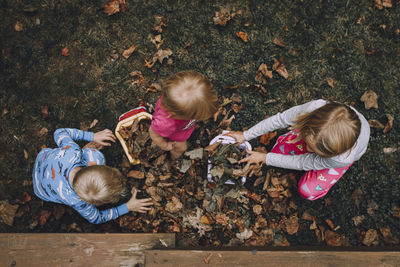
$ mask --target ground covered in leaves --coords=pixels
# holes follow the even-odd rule
[[[0,219],[0,232],[176,232],[181,247],[198,246],[265,246],[310,245],[327,246],[389,246],[398,244],[400,235],[400,183],[399,166],[400,136],[398,123],[400,100],[400,2],[396,0],[346,1],[268,1],[267,5],[259,1],[138,1],[134,0],[94,1],[15,1],[1,0],[0,119]],[[144,101],[153,105],[160,95],[160,82],[175,72],[193,68],[209,77],[221,98],[221,107],[218,114],[207,122],[199,123],[190,139],[188,152],[176,163],[168,162],[168,155],[149,146],[145,149],[135,148],[143,160],[141,165],[130,166],[119,143],[104,150],[108,165],[121,169],[128,177],[128,186],[138,186],[142,196],[152,196],[158,204],[148,215],[131,214],[101,225],[91,225],[69,207],[41,201],[33,194],[31,174],[35,156],[43,146],[55,147],[52,134],[57,128],[70,127],[96,131],[106,128],[115,129],[120,114]],[[207,147],[210,141],[224,129],[242,130],[267,117],[292,106],[318,98],[331,99],[352,105],[366,116],[373,127],[368,151],[322,199],[312,202],[302,199],[297,192],[297,181],[301,173],[265,166],[244,184],[229,185],[207,182]],[[272,134],[250,142],[254,149],[270,150],[276,137]],[[226,158],[236,171],[242,170],[230,153]],[[215,170],[222,182],[226,173]],[[226,166],[227,162],[220,159],[217,163]],[[146,145],[145,136],[140,140]]]

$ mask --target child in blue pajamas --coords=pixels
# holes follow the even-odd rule
[[[117,169],[105,166],[105,160],[103,155],[99,150],[91,148],[81,149],[74,141],[84,141],[93,142],[100,145],[107,146],[112,145],[106,141],[115,141],[115,136],[110,130],[106,129],[96,133],[84,131],[76,129],[65,129],[57,129],[54,134],[54,138],[59,148],[52,149],[48,148],[43,149],[38,155],[35,162],[33,172],[33,185],[35,194],[40,198],[44,200],[63,204],[71,206],[90,222],[97,224],[106,222],[114,219],[131,211],[135,211],[143,213],[151,209],[148,206],[152,205],[151,198],[143,199],[136,199],[137,190],[133,189],[131,198],[128,202],[113,208],[102,210],[97,209],[96,207],[104,204],[118,202],[120,196],[125,193],[125,185],[123,176]]]

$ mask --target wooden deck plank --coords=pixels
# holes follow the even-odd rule
[[[202,251],[190,250],[186,251],[178,250],[163,251],[149,250],[145,252],[145,265],[155,267],[161,266],[166,267],[179,267],[183,266],[188,267],[193,266],[197,267],[204,266],[234,266],[275,267],[279,266],[290,267],[327,267],[338,266],[353,267],[358,266],[367,267],[371,266],[376,267],[394,267],[400,265],[400,252],[364,252],[354,251],[355,252],[330,251],[258,251],[254,253],[251,251]],[[212,254],[207,265],[205,259]]]
[[[8,234],[0,234],[0,266],[94,266],[98,267],[103,266],[143,266],[145,261],[143,250],[150,249],[165,248],[165,244],[170,248],[175,248],[175,234],[128,234],[70,234],[45,233],[31,234]]]

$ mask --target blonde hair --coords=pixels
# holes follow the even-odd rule
[[[102,165],[84,167],[77,172],[74,178],[72,185],[76,194],[83,200],[88,203],[98,206],[105,204],[118,202],[121,196],[126,194],[125,182],[125,178],[117,169]]]
[[[361,122],[356,112],[347,105],[335,102],[331,102],[309,113],[303,114],[295,119],[296,124],[290,128],[299,131],[299,137],[304,140],[308,138],[312,141],[315,147],[315,153],[322,157],[332,157],[343,153],[351,149],[354,145],[359,137],[361,126]]]
[[[183,71],[177,73],[166,80],[162,85],[163,91],[161,102],[162,107],[175,116],[180,119],[189,119],[204,120],[209,118],[217,111],[218,101],[218,97],[210,81],[203,75],[195,71]]]

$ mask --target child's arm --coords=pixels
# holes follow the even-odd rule
[[[130,200],[126,203],[119,206],[108,209],[102,210],[97,209],[94,205],[86,203],[87,202],[81,201],[72,207],[81,214],[85,218],[90,222],[96,224],[104,223],[111,220],[118,218],[118,217],[128,213],[130,211],[136,211],[141,213],[145,213],[150,210],[149,206],[153,205],[151,198],[143,199],[137,199],[136,196],[137,192],[135,188],[132,191],[132,196]]]
[[[310,112],[326,104],[326,100],[317,100],[293,107],[281,113],[278,113],[260,122],[243,133],[245,140],[250,140],[261,135],[265,134],[266,132],[270,132],[278,129],[285,128],[294,124],[294,121],[299,115]]]
[[[163,150],[168,151],[169,151],[172,149],[173,145],[174,142],[169,141],[163,137],[158,134],[150,127],[149,129],[149,133],[152,140],[155,144]]]
[[[54,139],[57,145],[62,148],[69,147],[80,148],[79,145],[74,142],[75,141],[86,141],[90,142],[93,141],[94,136],[93,132],[84,131],[76,129],[68,128],[60,128],[62,129],[57,129],[54,133]]]

